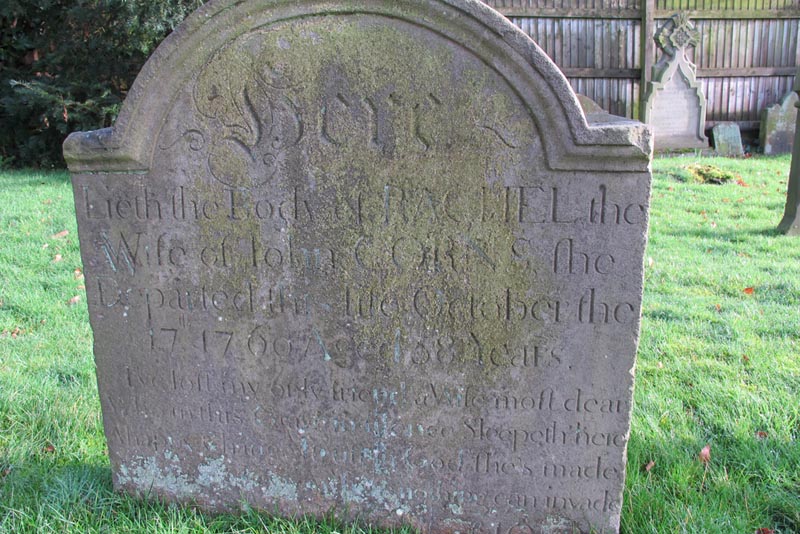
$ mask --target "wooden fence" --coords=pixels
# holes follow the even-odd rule
[[[800,2],[796,0],[483,0],[507,17],[536,41],[563,71],[576,91],[591,98],[610,113],[640,119],[642,98],[658,53],[653,37],[658,28],[675,13],[687,13],[701,34],[701,41],[690,56],[698,68],[697,74],[707,101],[707,126],[722,121],[738,122],[744,130],[758,129],[761,111],[779,100],[791,90],[794,75],[800,62]]]

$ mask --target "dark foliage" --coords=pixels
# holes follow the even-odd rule
[[[166,35],[191,12],[202,4],[204,0],[1,0],[0,5],[0,164],[21,167],[62,167],[61,144],[69,132],[102,128],[112,123],[129,88],[147,58]]]

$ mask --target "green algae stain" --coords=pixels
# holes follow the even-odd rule
[[[187,183],[200,198],[238,204],[237,218],[223,208],[219,216],[200,220],[193,231],[199,247],[227,242],[227,265],[200,265],[189,275],[197,285],[210,288],[256,288],[256,301],[265,302],[269,288],[285,288],[287,298],[308,301],[302,313],[275,314],[263,307],[246,313],[192,316],[193,327],[211,336],[217,353],[197,353],[218,370],[268,380],[275,376],[310,376],[322,383],[357,383],[369,388],[394,387],[405,380],[424,389],[426,383],[455,388],[504,389],[515,370],[507,363],[511,354],[535,339],[554,339],[552,325],[530,320],[507,320],[503,307],[513,298],[523,300],[551,296],[556,290],[542,259],[521,259],[512,253],[519,238],[536,239],[519,224],[513,190],[523,184],[537,186],[543,163],[539,133],[516,95],[496,73],[455,45],[411,26],[398,28],[377,18],[322,17],[279,25],[244,35],[217,53],[193,79],[185,112],[205,137],[202,150],[177,156],[196,162]],[[261,354],[269,341],[282,338],[295,345],[293,359],[279,361]],[[269,268],[263,254],[270,246],[284,254],[279,268]],[[227,332],[232,332],[231,352],[219,353]],[[425,418],[424,405],[411,408],[410,418]]]

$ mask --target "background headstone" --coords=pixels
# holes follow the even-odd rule
[[[797,104],[800,99],[795,91],[790,91],[780,102],[762,111],[760,131],[760,145],[765,155],[774,155],[792,153],[797,115]]]
[[[477,2],[451,0],[239,3],[229,0],[209,2],[158,48],[135,83],[114,129],[71,136],[64,145],[73,180],[102,408],[115,488],[223,511],[247,504],[286,515],[338,513],[386,526],[408,524],[430,533],[616,532],[619,525],[642,294],[642,265],[648,217],[651,145],[648,128],[637,123],[587,124],[567,81],[539,48],[498,14]]]
[[[696,79],[696,68],[686,55],[687,48],[696,46],[699,39],[699,33],[685,14],[676,14],[665,23],[656,34],[655,39],[662,52],[662,56],[653,67],[653,81],[649,83],[645,100],[644,121],[653,127],[655,150],[663,150],[697,148],[706,148],[709,144],[704,132],[706,102],[699,83]]]
[[[712,129],[712,134],[714,142],[714,149],[717,154],[724,156],[742,156],[744,153],[740,129],[738,123],[716,123]]]
[[[602,114],[607,113],[602,107],[593,100],[587,96],[580,94],[576,94],[576,98],[577,97],[582,110],[586,115],[593,114]]]

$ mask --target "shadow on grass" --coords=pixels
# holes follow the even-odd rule
[[[736,230],[724,230],[704,229],[677,231],[670,232],[671,235],[689,238],[696,238],[713,240],[717,240],[723,242],[739,242],[743,241],[748,237],[778,237],[784,235],[776,229],[782,215],[776,214],[775,226],[760,228]]]
[[[651,309],[645,308],[643,310],[643,316],[650,320],[680,323],[687,321],[684,313],[674,311],[670,309],[660,308]]]

